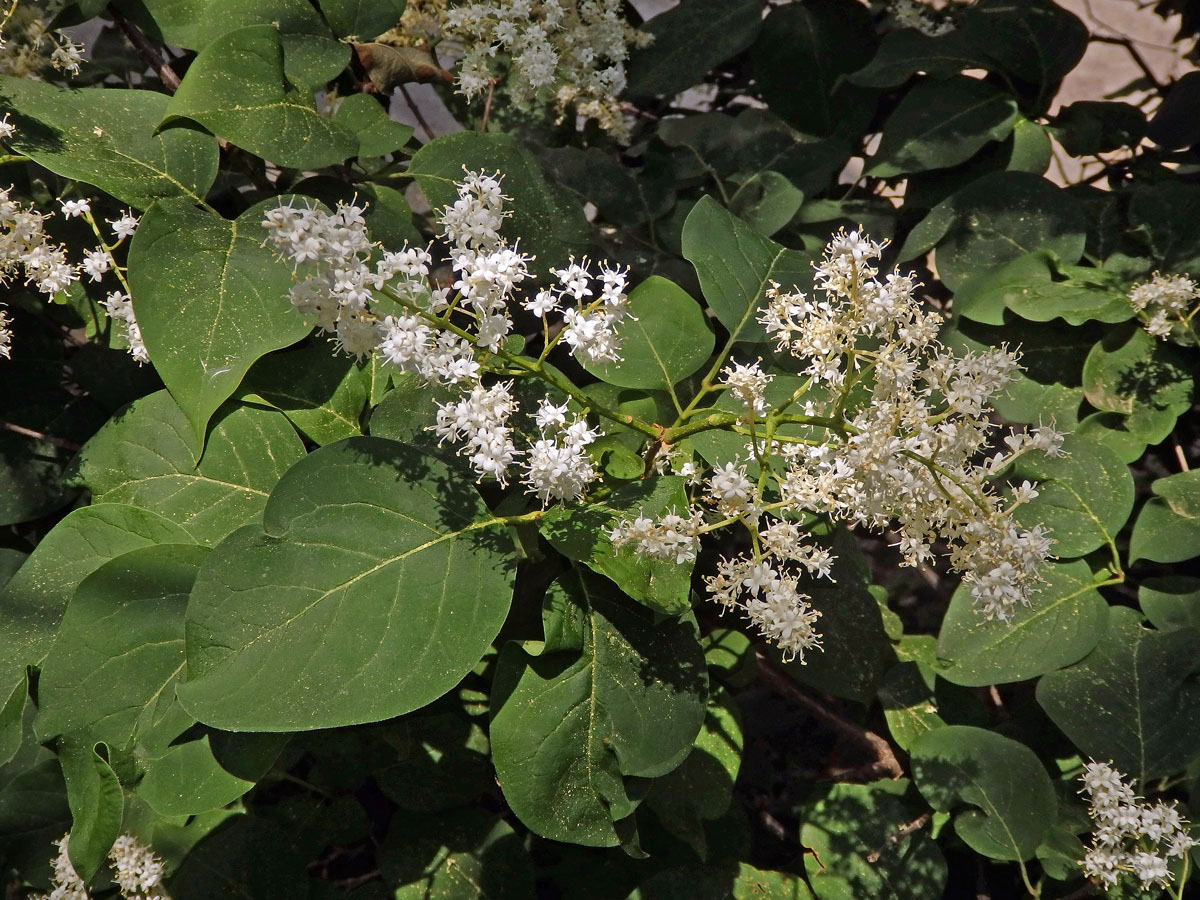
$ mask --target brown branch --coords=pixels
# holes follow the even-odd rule
[[[427,141],[431,140],[436,136],[429,124],[425,119],[418,105],[408,91],[404,83],[397,86],[400,92],[404,98],[407,105],[412,112],[419,125],[425,132]]]
[[[886,775],[894,779],[902,777],[903,770],[891,747],[884,738],[841,716],[804,691],[795,681],[772,660],[759,650],[756,655],[761,680],[773,691],[791,701],[798,703],[816,717],[872,752],[875,761],[867,766],[854,769],[838,770],[838,774],[845,775],[855,774],[876,777]]]
[[[53,436],[5,421],[0,421],[0,429],[33,439],[44,441],[62,449],[72,452],[76,452],[80,449],[80,445],[66,439]]]
[[[143,59],[157,75],[170,92],[174,93],[180,85],[180,78],[136,25],[128,20],[111,4],[107,10],[112,20],[130,41]]]
[[[496,83],[496,79],[490,79],[489,84],[488,91],[483,114],[480,125],[480,132],[487,133],[494,97]]]
[[[885,851],[901,839],[917,831],[930,821],[932,817],[932,812],[926,812],[913,820],[901,826],[886,838],[884,844],[866,856],[866,860],[872,864],[876,863]]]
[[[1100,43],[1104,43],[1123,47],[1157,92],[1161,94],[1165,87],[1158,79],[1146,60],[1135,46],[1131,38],[1125,37],[1102,35],[1093,35],[1092,39]]]

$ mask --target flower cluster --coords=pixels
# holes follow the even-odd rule
[[[10,189],[0,189],[0,285],[5,284],[22,267],[26,282],[42,293],[51,296],[65,289],[78,278],[75,267],[68,263],[65,247],[52,242],[44,231],[45,217],[35,209],[25,207],[10,197]]]
[[[1161,802],[1151,804],[1136,796],[1121,774],[1109,764],[1092,762],[1084,767],[1082,792],[1089,797],[1089,813],[1094,823],[1093,842],[1082,863],[1086,875],[1100,880],[1107,889],[1115,886],[1123,872],[1135,873],[1143,890],[1155,884],[1164,887],[1173,879],[1168,867],[1170,858],[1183,858],[1197,842],[1188,834],[1189,823],[1181,817],[1174,805]]]
[[[506,214],[498,176],[467,172],[453,201],[439,217],[451,283],[441,287],[433,278],[433,248],[403,246],[399,251],[382,251],[367,235],[362,208],[342,203],[332,212],[286,205],[268,211],[263,223],[278,254],[308,273],[291,289],[292,304],[323,330],[334,333],[341,349],[360,360],[374,353],[403,372],[416,374],[426,381],[458,388],[459,398],[439,405],[435,430],[441,440],[458,443],[476,472],[505,484],[521,457],[524,483],[541,502],[577,498],[596,475],[586,449],[597,436],[582,418],[568,420],[566,408],[545,399],[536,415],[537,435],[531,437],[528,450],[519,449],[510,419],[519,409],[507,382],[483,384],[488,372],[514,362],[532,374],[558,342],[565,343],[579,359],[591,361],[617,360],[620,344],[618,328],[629,315],[625,273],[602,263],[596,274],[587,259],[551,271],[555,281],[536,292],[523,292],[522,285],[532,278],[531,259],[499,234]],[[541,360],[515,359],[503,348],[514,327],[513,315],[522,308],[541,319],[544,344]],[[562,327],[552,336],[551,317]]]
[[[917,0],[893,0],[889,6],[889,12],[898,27],[915,29],[927,36],[938,37],[954,31],[956,27],[953,17],[947,8],[938,9],[931,5]]]
[[[84,60],[84,47],[60,32],[50,28],[46,15],[36,4],[12,2],[0,21],[0,73],[22,78],[39,78],[50,68],[77,75]]]
[[[128,295],[120,291],[109,292],[104,303],[105,310],[118,326],[120,336],[126,341],[130,355],[140,364],[149,363],[149,355],[134,313],[132,304]]]
[[[127,900],[170,900],[163,884],[164,866],[150,849],[142,845],[132,836],[126,834],[118,837],[109,854],[120,895]],[[59,852],[53,863],[54,871],[50,894],[34,896],[31,900],[88,900],[87,888],[71,864],[68,853],[69,835],[65,835],[54,843]]]
[[[449,6],[442,0],[412,0],[405,9],[400,30],[434,40],[439,38],[461,47],[462,57],[458,70],[459,91],[473,98],[503,80],[506,91],[519,104],[551,93],[561,115],[572,103],[579,116],[596,119],[604,129],[621,140],[629,140],[629,124],[616,99],[625,87],[624,63],[631,49],[649,44],[651,36],[630,26],[624,17],[619,0],[498,0]]]
[[[1200,311],[1200,289],[1194,280],[1180,275],[1169,276],[1156,272],[1150,281],[1136,284],[1129,291],[1129,302],[1137,311],[1146,331],[1153,336],[1165,340],[1177,329],[1191,334],[1192,340],[1196,341],[1197,337],[1192,321]]]
[[[774,376],[763,371],[762,360],[725,366],[722,384],[741,411],[731,429],[749,438],[745,452],[716,466],[707,477],[707,490],[686,514],[655,522],[638,518],[618,524],[612,542],[653,558],[671,558],[699,534],[739,522],[749,532],[751,548],[745,555],[723,560],[707,584],[713,598],[727,607],[738,607],[791,657],[819,644],[808,596],[800,588],[800,576],[830,577],[830,560],[826,552],[806,543],[794,521],[813,512],[871,530],[894,530],[904,563],[916,566],[932,560],[935,541],[948,544],[950,565],[962,573],[984,617],[1006,620],[1039,589],[1051,542],[1043,527],[1020,528],[1010,515],[1014,507],[1037,496],[1035,487],[1024,483],[1006,500],[990,483],[1018,455],[1032,451],[1057,455],[1063,438],[1048,426],[1006,436],[1005,450],[988,458],[990,398],[1017,377],[1017,359],[1003,348],[956,356],[935,341],[942,318],[914,300],[914,281],[896,271],[881,278],[874,264],[883,246],[856,232],[842,231],[833,238],[815,272],[820,299],[772,288],[759,319],[782,353],[796,357],[803,382],[783,404],[768,405],[765,392]],[[760,470],[756,478],[746,474],[751,464]]]
[[[11,343],[12,339],[11,324],[11,320],[6,310],[0,307],[0,357],[7,359],[11,357]]]

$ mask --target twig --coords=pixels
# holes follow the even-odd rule
[[[1157,92],[1161,94],[1165,86],[1160,82],[1148,63],[1134,45],[1132,39],[1125,37],[1102,35],[1093,35],[1092,39],[1100,43],[1105,43],[1123,47]]]
[[[488,127],[494,96],[496,83],[496,79],[490,79],[488,85],[488,92],[480,125],[480,132],[487,133]]]
[[[886,739],[846,719],[803,691],[797,683],[760,650],[756,652],[760,677],[775,692],[803,706],[815,716],[872,751],[876,761],[858,770],[844,770],[843,775],[852,772],[886,774],[893,779],[903,776],[903,770]]]
[[[872,864],[876,863],[885,851],[901,839],[917,831],[930,821],[933,813],[927,811],[915,819],[903,825],[887,837],[883,845],[866,856],[866,860]]]
[[[1187,472],[1190,470],[1184,450],[1177,437],[1172,435],[1174,450],[1181,472]]]
[[[180,85],[180,78],[162,57],[137,26],[127,19],[111,4],[107,10],[113,21],[134,46],[142,58],[158,76],[170,92],[174,93]]]
[[[72,452],[76,452],[80,449],[80,445],[66,439],[53,436],[5,421],[0,421],[0,429],[1,429],[33,439],[45,441],[57,447]]]
[[[410,94],[404,84],[398,86],[400,92],[404,98],[407,105],[412,112],[418,123],[426,135],[426,141],[431,140],[436,136],[429,124],[425,119],[419,107]]]

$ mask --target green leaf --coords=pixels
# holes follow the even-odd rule
[[[137,795],[161,816],[194,816],[224,807],[245,794],[267,773],[288,740],[289,735],[271,734],[230,734],[212,731],[189,740],[174,740],[162,755],[145,762],[147,773],[137,787]]]
[[[1075,436],[1068,436],[1063,445],[1063,456],[1052,458],[1031,452],[1017,459],[1011,479],[1028,479],[1036,483],[1040,496],[1016,508],[1014,518],[1022,527],[1045,526],[1054,541],[1051,551],[1055,556],[1065,559],[1083,556],[1113,541],[1128,519],[1133,507],[1134,485],[1129,470],[1112,449],[1104,445]]]
[[[758,869],[748,864],[739,862],[724,867],[690,865],[666,869],[658,872],[645,881],[625,899],[627,900],[810,900],[814,896],[800,877],[790,873]]]
[[[796,216],[804,201],[804,194],[787,178],[778,172],[763,170],[743,181],[730,199],[730,210],[754,230],[765,236],[770,236],[782,229]]]
[[[66,784],[68,801],[72,816],[68,854],[75,873],[86,883],[92,881],[120,833],[124,809],[124,795],[116,775],[106,760],[95,749],[104,745],[89,740],[71,739],[64,737],[58,741],[58,754]]]
[[[1147,578],[1141,585],[1138,592],[1139,604],[1149,620],[1159,631],[1168,631],[1188,627],[1200,631],[1200,578],[1184,575]]]
[[[364,374],[350,358],[335,353],[330,344],[322,341],[310,341],[298,347],[272,353],[260,359],[247,373],[242,386],[247,393],[281,411],[295,427],[314,443],[323,445],[361,434],[360,420],[367,403],[367,386]]]
[[[913,661],[904,661],[891,668],[884,676],[878,689],[878,697],[893,740],[901,749],[907,751],[920,736],[946,725],[938,713],[938,706],[933,689],[935,677],[932,667]]]
[[[632,53],[628,63],[628,93],[633,96],[666,96],[678,93],[698,82],[715,66],[745,49],[754,41],[762,24],[762,0],[690,0],[652,18],[642,30],[654,36],[653,44]]]
[[[246,3],[241,0],[142,0],[165,42],[186,49],[201,50],[230,31],[252,25],[271,26],[283,34],[329,35],[328,30],[312,5],[304,0],[258,0],[254,3]]]
[[[756,319],[765,292],[776,281],[784,291],[796,286],[803,290],[812,284],[812,255],[788,249],[755,232],[707,195],[697,203],[687,217],[682,234],[683,256],[695,266],[705,299],[719,320],[730,332],[731,340],[759,342],[766,340],[766,332]]]
[[[647,612],[605,595],[604,583],[575,571],[550,588],[543,608],[546,642],[536,655],[511,642],[501,652],[493,689],[490,734],[497,779],[512,810],[533,832],[552,839],[591,846],[617,846],[624,836],[617,823],[632,814],[638,802],[625,778],[664,776],[686,758],[704,719],[707,682],[702,655],[692,620],[667,620],[655,626]]]
[[[25,666],[39,663],[49,649],[69,600],[80,583],[105,562],[131,550],[153,544],[193,542],[190,535],[181,527],[152,512],[118,504],[98,504],[73,511],[50,531],[0,593],[0,682],[5,688],[25,678]]]
[[[1145,444],[1157,444],[1171,433],[1178,418],[1190,409],[1195,386],[1194,360],[1183,350],[1155,339],[1134,323],[1124,328],[1111,331],[1089,353],[1083,369],[1083,387],[1088,401],[1098,409],[1124,415],[1124,428]]]
[[[594,571],[614,581],[624,593],[658,612],[677,616],[690,608],[690,592],[693,563],[678,565],[670,561],[644,559],[628,549],[618,551],[612,544],[608,535],[617,522],[642,516],[656,518],[670,511],[683,512],[688,504],[684,477],[659,475],[619,488],[604,500],[584,506],[559,506],[548,509],[538,524],[541,532],[554,548],[569,558],[583,563]]]
[[[384,737],[396,752],[396,761],[374,774],[380,789],[404,809],[422,812],[439,812],[470,804],[494,788],[495,779],[490,757],[490,746],[486,731],[486,707],[477,715],[447,696],[430,708],[404,717],[386,727]]]
[[[909,91],[883,126],[882,140],[867,174],[886,178],[913,172],[952,167],[971,158],[989,142],[1002,140],[1010,134],[1018,116],[1016,102],[1012,97],[977,79],[961,76],[944,81],[934,80],[922,81]]]
[[[156,512],[185,528],[197,542],[214,545],[235,529],[259,518],[269,492],[285,471],[305,455],[303,445],[285,418],[277,412],[241,406],[228,406],[213,424],[203,456],[186,418],[167,391],[161,391],[136,401],[96,434],[79,453],[79,478],[98,502],[126,503]]]
[[[809,0],[805,3],[774,7],[767,16],[750,54],[756,80],[763,98],[773,111],[804,132],[823,136],[848,125],[847,119],[856,120],[870,115],[874,105],[874,93],[840,81],[843,77],[868,63],[876,46],[875,32],[869,10],[851,0]]]
[[[139,732],[163,718],[165,709],[174,703],[174,686],[184,667],[184,612],[195,575],[208,550],[194,544],[157,544],[133,550],[103,564],[79,584],[66,611],[55,642],[43,664],[39,687],[39,713],[34,726],[42,741],[59,734],[76,732],[120,750],[129,749]]]
[[[256,815],[239,815],[231,818],[200,841],[184,859],[171,882],[171,897],[175,900],[228,900],[232,897],[253,898],[257,900],[293,900],[307,896],[314,879],[304,870],[309,858],[301,856],[291,840],[293,834],[276,824]]]
[[[232,222],[182,204],[156,205],[143,217],[129,252],[129,279],[138,322],[154,367],[188,419],[198,446],[202,446],[207,424],[218,407],[234,393],[248,369],[260,356],[298,341],[311,330],[286,299],[292,283],[292,270],[262,245],[262,211],[283,201],[278,197],[254,206]]]
[[[396,883],[395,900],[525,900],[536,895],[533,864],[520,836],[507,823],[482,809],[469,808],[454,811],[439,817],[435,824],[424,818],[396,816],[379,850],[380,868],[389,886]]]
[[[899,254],[901,260],[910,259],[924,251],[922,245],[937,246],[936,260],[939,274],[948,287],[957,292],[971,275],[991,269],[1032,251],[1043,249],[1055,254],[1064,264],[1072,264],[1079,259],[1084,249],[1086,225],[1082,211],[1073,197],[1040,176],[1033,173],[1005,171],[991,173],[974,181],[938,204],[910,234]]]
[[[1018,606],[1010,622],[984,621],[975,606],[968,585],[960,585],[951,599],[938,637],[938,656],[946,664],[937,674],[952,683],[967,686],[980,686],[1027,680],[1074,663],[1089,653],[1099,641],[1107,624],[1108,605],[1094,588],[1094,575],[1087,563],[1081,560],[1045,567],[1046,582],[1027,606]]]
[[[656,780],[646,798],[646,804],[666,828],[689,844],[703,860],[707,858],[707,842],[704,821],[719,818],[729,810],[733,797],[733,787],[741,764],[743,740],[740,718],[736,702],[724,688],[717,687],[709,696],[705,719],[691,752],[682,764],[672,772]]]
[[[651,276],[636,287],[629,295],[630,311],[635,320],[621,326],[621,360],[614,363],[582,363],[589,372],[608,383],[622,387],[671,390],[675,384],[700,369],[712,354],[715,340],[699,304],[685,291],[673,282],[659,276]]]
[[[168,105],[163,123],[169,125],[181,118],[190,119],[241,148],[287,168],[312,169],[338,164],[357,153],[358,140],[350,130],[318,113],[309,91],[292,87],[284,73],[284,51],[279,32],[271,25],[251,25],[224,34],[201,50]]]
[[[320,0],[319,6],[331,28],[339,38],[373,39],[397,25],[406,5],[405,0]]]
[[[281,731],[332,727],[379,720],[407,713],[441,696],[478,662],[499,630],[511,601],[512,546],[470,486],[441,462],[410,447],[380,438],[355,438],[317,450],[291,468],[273,490],[260,525],[244,526],[216,547],[201,570],[189,603],[187,627],[187,680],[177,692],[186,709],[202,722],[229,730]]]
[[[942,897],[947,873],[945,860],[926,826],[907,834],[900,829],[918,815],[902,798],[909,786],[908,779],[878,781],[868,784],[836,784],[821,791],[806,811],[800,833],[801,844],[812,851],[804,854],[805,871],[818,900],[856,900],[867,897],[879,900],[937,900]]]
[[[561,264],[572,254],[583,253],[589,241],[589,227],[581,207],[561,188],[549,181],[537,159],[511,135],[464,131],[431,140],[414,154],[408,170],[415,178],[435,211],[439,212],[456,199],[455,184],[462,180],[464,167],[470,171],[499,172],[504,176],[502,190],[512,200],[504,205],[513,214],[505,220],[501,232],[511,241],[520,240],[519,249],[536,257],[538,267],[544,271]]]
[[[151,91],[110,89],[67,90],[34,80],[0,76],[0,115],[12,109],[16,133],[5,140],[8,146],[64,178],[86,182],[141,210],[157,200],[182,196],[199,203],[215,181],[218,164],[217,140],[192,128],[155,133],[168,105],[168,96]]]
[[[1195,226],[1200,217],[1200,186],[1184,183],[1172,179],[1139,187],[1131,192],[1129,200],[1129,227],[1144,240],[1157,265],[1166,272],[1195,272],[1200,269],[1200,233]]]
[[[410,139],[414,131],[413,127],[392,120],[375,97],[365,94],[352,94],[341,101],[337,108],[335,122],[355,134],[358,141],[357,157],[384,156],[404,147]]]
[[[959,813],[954,820],[955,831],[969,847],[983,855],[996,860],[1029,860],[1057,816],[1057,802],[1049,776],[1033,751],[1023,744],[996,733],[976,727],[951,725],[933,731],[917,739],[911,747],[912,771],[920,792],[936,811],[951,811],[965,804],[975,808]]]
[[[1131,561],[1145,559],[1165,563],[1182,562],[1200,554],[1200,470],[1191,470],[1154,481],[1150,487],[1154,494],[1138,514],[1131,536],[1129,554]]]
[[[1143,784],[1147,779],[1180,771],[1195,757],[1200,736],[1200,633],[1190,627],[1162,633],[1143,628],[1139,612],[1126,607],[1115,607],[1110,611],[1108,628],[1098,647],[1078,664],[1043,677],[1037,686],[1037,700],[1050,718],[1084,754],[1098,760],[1111,760],[1114,766]]]

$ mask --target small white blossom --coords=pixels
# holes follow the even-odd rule
[[[118,239],[123,239],[134,235],[140,219],[129,212],[126,213],[114,220],[108,220],[111,230]]]
[[[87,251],[84,256],[83,269],[93,283],[101,280],[104,273],[108,272],[110,267],[110,260],[107,252],[101,249]]]
[[[16,133],[16,126],[8,121],[9,115],[7,112],[0,120],[0,139],[7,139]]]
[[[85,213],[90,211],[90,203],[85,199],[73,199],[69,200],[61,200],[60,204],[63,215],[67,218],[80,217]]]

